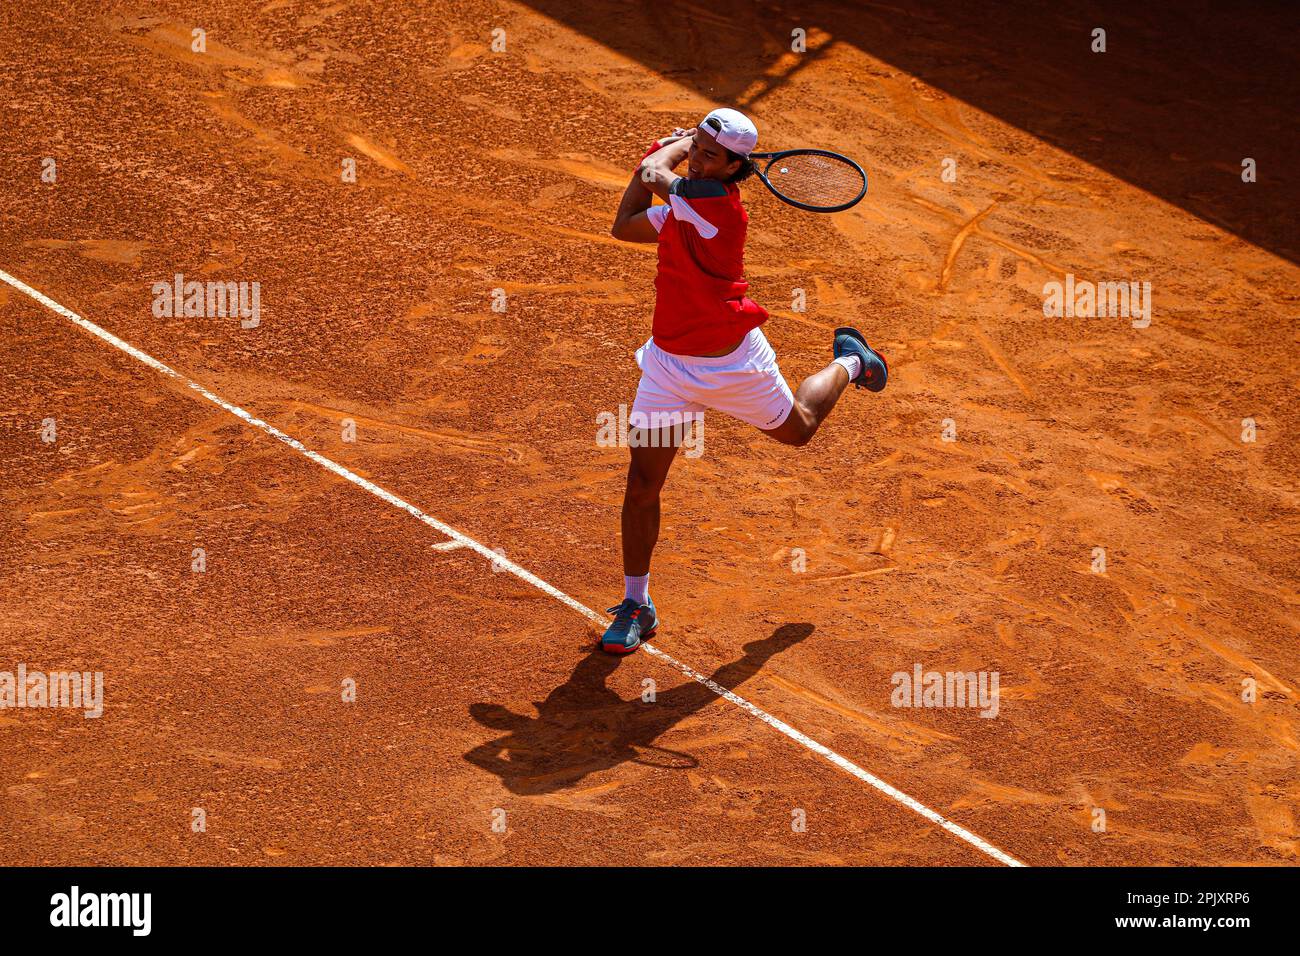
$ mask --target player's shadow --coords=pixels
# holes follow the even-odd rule
[[[497,703],[475,703],[468,709],[477,722],[506,734],[469,751],[464,759],[499,776],[510,792],[528,796],[569,788],[587,775],[630,761],[683,770],[698,765],[693,757],[655,746],[654,741],[682,720],[719,698],[715,692],[692,678],[673,688],[656,693],[654,702],[644,702],[641,696],[626,701],[605,684],[609,675],[625,661],[646,661],[646,676],[660,679],[673,673],[643,658],[622,659],[596,650],[581,661],[567,680],[536,705],[539,716],[520,715]],[[810,623],[782,624],[769,637],[743,645],[743,656],[718,668],[709,679],[727,690],[737,691],[775,655],[806,639],[815,629]]]

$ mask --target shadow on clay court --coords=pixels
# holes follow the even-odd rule
[[[1300,72],[1294,68],[1294,0],[1265,0],[1244,7],[1197,0],[1098,0],[1069,4],[1032,0],[961,4],[946,0],[800,0],[666,0],[641,5],[620,0],[524,0],[530,7],[712,102],[745,109],[773,133],[765,148],[820,146],[834,149],[835,124],[856,115],[868,145],[881,122],[864,101],[890,92],[888,119],[942,137],[945,149],[971,167],[1002,154],[986,142],[982,131],[954,123],[941,101],[949,95],[1279,256],[1300,262],[1300,178],[1291,174],[1292,159],[1300,149]],[[773,142],[794,132],[783,128],[782,105],[793,102],[804,117],[817,116],[827,142]],[[851,80],[829,54],[847,44],[891,68]],[[791,53],[793,29],[806,30],[806,52]],[[1257,182],[1242,182],[1242,162],[1256,160]],[[1093,52],[1094,29],[1106,30],[1106,51]],[[662,113],[659,122],[688,125],[688,117]],[[858,159],[872,172],[871,146]]]
[[[568,788],[586,776],[630,761],[668,769],[688,769],[698,765],[694,757],[655,746],[654,741],[684,719],[719,699],[717,694],[694,679],[656,695],[654,703],[623,699],[605,683],[624,659],[595,650],[579,663],[566,682],[536,704],[538,717],[520,715],[497,703],[475,703],[469,712],[481,725],[508,733],[467,753],[464,759],[499,776],[510,792],[525,795],[544,794]],[[809,623],[780,625],[769,637],[743,645],[743,656],[718,668],[710,677],[717,684],[734,691],[757,674],[772,657],[808,638],[815,628]]]

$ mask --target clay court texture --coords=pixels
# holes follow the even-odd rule
[[[0,13],[0,330],[0,671],[103,673],[103,712],[33,706],[0,709],[0,840],[9,864],[1294,864],[1300,851],[1298,506],[1296,80],[1286,4],[1228,13],[1195,4],[1065,13],[1052,4],[637,2],[125,2],[6,3]],[[742,108],[759,122],[762,148],[820,145],[858,158],[871,176],[868,197],[851,211],[822,217],[785,207],[754,181],[746,185],[750,293],[773,313],[765,329],[792,383],[827,363],[833,327],[856,325],[891,362],[884,393],[848,392],[809,448],[789,449],[726,417],[707,415],[704,450],[673,465],[651,585],[664,623],[649,649],[620,660],[594,650],[606,607],[621,598],[618,518],[628,451],[598,439],[601,417],[631,403],[653,304],[655,251],[608,235],[621,190],[648,143],[719,105]],[[1044,314],[1049,283],[1150,283],[1150,315]],[[900,706],[898,676],[998,675],[997,706]],[[177,277],[233,285],[225,315],[158,304]]]

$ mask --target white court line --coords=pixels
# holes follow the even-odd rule
[[[305,447],[302,443],[227,401],[190,379],[4,272],[0,271],[1,280],[111,345],[159,372],[183,383],[190,389],[248,424],[265,432],[321,466],[423,522],[451,539],[434,548],[468,547],[494,563],[495,569],[508,571],[601,626],[606,626],[608,619],[491,549],[344,467]],[[1025,864],[799,731],[650,644],[643,644],[644,651],[668,664],[774,729],[989,856],[1008,866],[1021,867]]]

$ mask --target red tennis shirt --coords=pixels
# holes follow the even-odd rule
[[[748,219],[737,186],[713,180],[692,180],[682,177],[672,184],[668,205],[652,206],[646,214],[658,231],[658,269],[655,283],[657,295],[651,333],[658,348],[680,355],[700,355],[719,350],[738,341],[769,318],[768,311],[746,296],[749,284],[744,277],[743,259]]]

